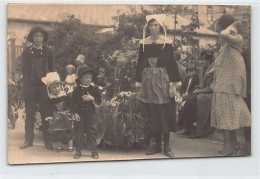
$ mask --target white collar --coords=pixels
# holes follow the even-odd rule
[[[167,38],[165,40],[164,36],[160,35],[159,34],[159,38],[154,41],[155,40],[152,40],[151,36],[147,37],[148,38],[143,39],[138,43],[143,44],[143,43],[148,44],[155,44],[153,43],[158,44],[162,44],[167,43],[168,44],[172,44],[172,41],[171,40]]]
[[[80,86],[84,88],[88,88],[90,85],[85,86],[85,85],[80,84]]]
[[[43,46],[42,44],[40,47],[33,46],[35,45],[33,43],[32,47],[38,49],[42,50]]]

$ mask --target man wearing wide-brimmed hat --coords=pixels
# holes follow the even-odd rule
[[[24,97],[25,105],[26,118],[25,123],[25,139],[24,143],[20,147],[20,149],[24,149],[33,145],[34,137],[34,133],[35,115],[37,107],[36,107],[38,103],[40,111],[42,120],[42,130],[46,149],[52,149],[51,143],[49,141],[49,134],[47,130],[47,122],[43,120],[44,118],[44,107],[47,96],[46,86],[42,83],[41,78],[45,76],[49,72],[55,71],[54,59],[52,51],[46,46],[44,44],[49,38],[48,32],[40,26],[35,26],[37,27],[33,27],[27,37],[27,40],[33,44],[28,47],[23,51],[21,64],[22,68],[23,93]]]

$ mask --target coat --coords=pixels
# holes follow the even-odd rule
[[[25,48],[22,54],[21,69],[22,67],[23,83],[26,84],[41,84],[41,78],[46,76],[47,73],[55,71],[55,63],[52,51],[46,46],[42,45],[44,46],[40,49],[37,49],[32,46]]]

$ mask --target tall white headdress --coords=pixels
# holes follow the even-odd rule
[[[166,39],[167,35],[166,30],[163,24],[164,21],[166,17],[166,14],[154,14],[152,15],[147,15],[146,18],[147,23],[146,24],[143,29],[143,50],[144,52],[144,46],[145,42],[144,41],[145,41],[146,29],[150,20],[155,19],[162,27],[164,31],[164,44],[162,48],[164,48],[164,47],[166,43]]]

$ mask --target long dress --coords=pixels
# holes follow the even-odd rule
[[[176,120],[175,103],[174,99],[169,97],[169,82],[175,82],[180,81],[180,77],[177,65],[175,60],[173,56],[173,49],[171,43],[171,41],[167,39],[166,44],[163,49],[164,37],[160,36],[160,37],[156,43],[152,43],[151,38],[149,37],[145,39],[144,52],[143,49],[143,41],[140,42],[140,46],[136,72],[136,82],[142,82],[141,88],[137,94],[137,99],[143,102],[147,112],[148,116],[148,128],[151,133],[168,133],[175,130],[176,124]]]
[[[242,39],[241,35],[237,33],[236,29],[231,25],[225,30],[221,32],[220,37],[220,41],[222,46],[216,55],[215,61],[214,74],[214,81],[212,86],[213,92],[214,90],[213,96],[211,116],[211,126],[218,129],[234,130],[243,127],[251,126],[251,116],[247,106],[243,98],[247,97],[246,96],[246,90],[247,86],[245,62],[240,52],[242,48]]]

